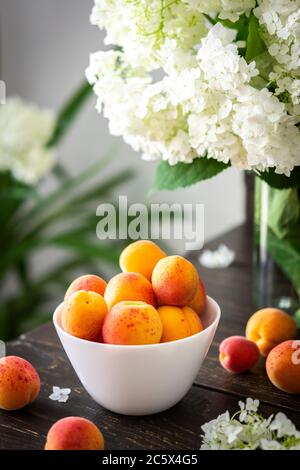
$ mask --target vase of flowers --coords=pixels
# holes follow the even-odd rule
[[[86,74],[97,96],[97,110],[108,118],[110,133],[121,137],[147,160],[159,160],[154,186],[158,190],[185,187],[214,176],[231,166],[254,173],[260,182],[259,192],[269,203],[257,207],[260,214],[268,207],[267,226],[259,223],[261,250],[265,241],[262,236],[268,231],[268,251],[290,279],[299,295],[300,260],[299,233],[300,143],[300,0],[294,0],[215,0],[207,1],[197,0],[105,1],[96,0],[90,21],[106,32],[105,42],[113,48],[92,54]]]

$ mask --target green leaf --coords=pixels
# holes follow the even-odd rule
[[[37,188],[28,186],[22,186],[15,185],[5,190],[4,198],[6,199],[10,199],[22,201],[27,201],[31,199],[39,199],[40,196],[38,191]],[[2,194],[0,194],[0,197],[2,197]]]
[[[224,19],[218,18],[218,22],[222,23],[225,27],[236,30],[237,32],[236,40],[239,41],[247,41],[248,36],[249,18],[246,17],[246,15],[241,15],[237,21],[233,22],[227,19]]]
[[[231,165],[220,162],[212,158],[202,157],[194,159],[192,163],[188,164],[180,162],[173,166],[171,166],[167,161],[162,161],[157,168],[153,188],[155,190],[173,190],[178,188],[182,188],[190,186],[198,182],[211,178],[224,170]]]
[[[47,145],[49,147],[57,146],[64,136],[66,132],[75,120],[77,116],[87,99],[90,95],[92,91],[92,87],[87,81],[83,81],[85,82],[79,87],[60,112],[57,118],[56,125],[53,134],[50,139]]]
[[[258,55],[259,56],[266,51],[266,46],[260,34],[260,29],[258,19],[252,14],[249,21],[249,25],[247,41],[245,58],[248,63],[255,59]]]
[[[275,61],[273,57],[269,54],[269,52],[265,50],[265,51],[255,57],[255,61],[257,69],[259,70],[260,76],[267,84],[269,81],[269,76],[273,69]]]
[[[272,187],[278,189],[296,188],[300,188],[300,166],[296,166],[292,171],[289,177],[282,175],[277,174],[273,168],[261,173],[258,173],[258,176]]]
[[[43,217],[27,236],[35,236],[40,232],[46,228],[50,228],[54,224],[62,220],[65,221],[74,215],[84,213],[85,208],[96,200],[97,206],[100,202],[100,198],[105,196],[112,191],[118,186],[127,181],[133,177],[133,171],[125,169],[110,178],[106,179],[104,183],[101,182],[82,192],[78,195],[74,195],[70,200],[65,203],[65,198],[62,198],[62,205],[58,208]]]
[[[103,169],[112,158],[114,149],[110,149],[103,157],[94,163],[78,175],[68,178],[55,190],[38,201],[38,204],[24,212],[21,218],[19,218],[18,223],[23,227],[37,217],[44,216],[45,212],[51,210],[49,209],[62,200],[66,201],[67,199],[72,197],[73,191],[78,191],[78,187],[98,174],[99,171]]]
[[[270,187],[269,190],[269,212],[268,214],[269,226],[277,237],[281,239],[288,237],[290,232],[294,230],[299,222],[300,218],[300,201],[298,195],[298,191],[296,188],[281,190],[277,190]]]
[[[273,258],[293,284],[299,296],[300,296],[300,268],[299,270],[300,262],[300,232],[298,229],[298,233],[290,234],[289,237],[283,240],[278,238],[270,229],[268,232],[268,246],[271,254]]]

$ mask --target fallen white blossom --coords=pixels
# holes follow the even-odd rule
[[[67,402],[69,398],[70,392],[71,394],[71,389],[69,388],[61,388],[57,386],[53,386],[53,392],[49,397],[51,400],[56,401],[63,403]]]
[[[231,250],[224,244],[220,244],[218,248],[214,251],[210,250],[204,250],[200,256],[199,261],[202,266],[208,268],[225,268],[232,264],[235,258],[235,253]]]

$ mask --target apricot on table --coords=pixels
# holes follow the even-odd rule
[[[64,302],[62,310],[62,325],[65,331],[75,337],[92,341],[101,341],[102,337],[101,335],[104,318],[108,311],[106,303],[104,299],[100,294],[93,292],[89,292],[81,290],[75,292]]]
[[[157,263],[153,271],[152,278],[152,283],[153,289],[158,301],[159,305],[165,305],[186,306],[192,301],[196,292],[198,286],[199,280],[198,274],[192,263],[180,256],[175,255],[163,258]]]
[[[158,311],[163,327],[163,331],[162,335],[161,342],[168,342],[177,340],[185,338],[193,335],[203,330],[203,327],[200,319],[196,312],[189,307],[161,306],[163,307],[159,307]]]
[[[104,439],[102,434],[96,425],[87,419],[79,417],[66,417],[53,424],[48,433],[45,446],[45,450],[104,450]]]
[[[0,408],[7,410],[16,410],[24,407],[34,401],[38,395],[40,390],[40,378],[35,368],[26,360],[16,356],[9,356],[0,358]]]
[[[296,337],[297,331],[296,323],[294,319],[282,310],[274,308],[265,308],[255,312],[249,319],[246,328],[246,335],[247,339],[254,341],[257,345],[262,355],[267,356],[270,351],[277,345],[286,340],[293,339]]]
[[[245,338],[241,336],[232,336],[227,338],[222,341],[219,347],[219,359],[221,364],[227,371],[235,373],[239,373],[247,371],[251,369],[259,360],[260,356],[260,352],[256,343]]]
[[[162,331],[162,324],[157,310],[151,305],[138,301],[122,301],[112,307],[105,319],[102,332],[104,343],[123,345],[136,345],[155,344],[160,342]]]
[[[200,317],[201,315],[205,309],[206,305],[206,293],[205,286],[203,282],[199,276],[199,282],[197,286],[196,292],[193,298],[189,303],[188,306],[194,310]]]
[[[140,240],[130,244],[122,251],[119,262],[120,263],[120,267],[123,272],[136,272],[143,275],[145,277],[151,282],[152,274],[153,270],[159,260],[167,256],[165,252],[156,244],[149,240]]]
[[[96,275],[91,274],[87,274],[79,277],[72,282],[66,292],[65,296],[65,300],[69,298],[71,294],[75,292],[80,290],[89,291],[95,292],[103,296],[107,285],[106,281],[100,277]]]
[[[283,342],[272,349],[267,358],[266,365],[267,374],[271,382],[279,389],[287,393],[294,394],[300,394],[300,341],[289,340]]]
[[[133,272],[121,273],[116,275],[108,282],[104,297],[110,310],[114,305],[122,301],[130,300],[133,301],[141,301],[156,307],[156,299],[150,282],[141,274]]]

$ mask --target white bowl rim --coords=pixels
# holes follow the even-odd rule
[[[63,302],[58,305],[54,312],[53,317],[53,322],[56,329],[63,335],[78,343],[86,343],[90,345],[95,345],[97,347],[105,349],[123,350],[133,350],[135,349],[144,350],[148,348],[157,348],[159,347],[164,348],[171,347],[172,344],[185,343],[191,342],[198,338],[208,330],[213,328],[218,325],[221,315],[221,310],[219,305],[214,299],[207,295],[207,301],[211,303],[216,313],[216,317],[214,321],[207,327],[198,333],[185,338],[167,342],[151,344],[139,345],[121,345],[111,344],[107,343],[95,342],[77,337],[70,334],[63,329],[60,325],[58,321],[58,317],[60,308],[63,304]]]

